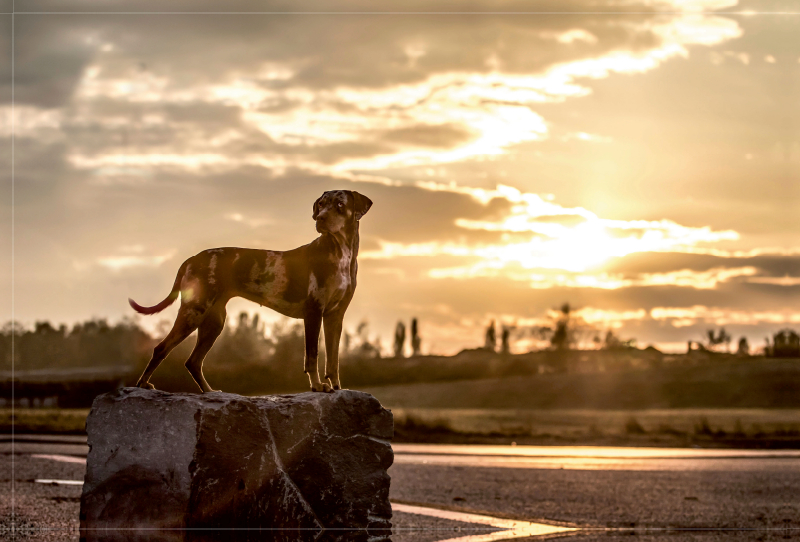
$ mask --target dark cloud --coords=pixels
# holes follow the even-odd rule
[[[319,146],[313,148],[307,147],[296,147],[291,149],[292,153],[311,154],[323,164],[334,164],[348,158],[359,158],[370,157],[378,155],[391,154],[396,148],[379,142],[372,142],[368,141],[360,142],[353,141]]]
[[[347,85],[357,87],[378,87],[423,81],[431,74],[451,71],[490,72],[492,58],[508,73],[528,74],[560,62],[596,56],[615,49],[654,45],[657,38],[643,27],[636,31],[632,25],[651,18],[645,15],[609,16],[599,19],[583,15],[568,17],[395,15],[277,15],[238,16],[158,15],[29,16],[17,18],[17,82],[21,99],[50,108],[65,103],[87,63],[96,58],[101,43],[113,43],[115,63],[106,66],[107,75],[128,74],[133,70],[168,76],[175,85],[200,84],[219,80],[233,73],[244,73],[258,81],[253,69],[268,61],[286,64],[296,70],[290,85],[319,89]],[[113,11],[124,6],[87,2],[82,7],[60,7],[60,2],[28,2],[26,8],[32,11],[55,9],[78,11],[100,8]],[[555,40],[559,32],[582,27],[596,39],[587,42],[578,40],[566,48]],[[507,3],[487,3],[487,9],[513,10],[515,6]],[[281,11],[289,6],[258,4],[258,9]],[[426,10],[438,9],[431,3],[419,3]],[[200,6],[182,4],[201,11]],[[136,10],[148,11],[137,3]],[[355,2],[348,9],[359,10]],[[412,9],[406,2],[401,10]],[[261,83],[275,86],[274,80]],[[449,11],[453,4],[444,3]],[[156,11],[166,9],[164,3]]]
[[[426,12],[493,12],[497,11],[520,12],[579,12],[589,7],[606,12],[651,11],[647,8],[629,3],[618,3],[607,6],[598,6],[595,2],[585,1],[565,3],[558,0],[485,0],[457,6],[446,0],[393,0],[376,4],[367,0],[352,0],[334,3],[324,0],[307,0],[300,2],[285,0],[229,0],[225,5],[226,10],[233,12],[290,12],[294,13],[317,12],[331,13],[366,12],[386,13],[409,12],[413,13]],[[84,12],[174,12],[178,13],[207,12],[219,12],[220,4],[211,0],[141,0],[132,5],[122,2],[111,3],[101,0],[24,0],[17,3],[17,12],[51,12],[55,11],[79,13]]]
[[[349,186],[368,195],[374,202],[374,216],[368,234],[387,241],[407,243],[413,243],[437,241],[442,242],[462,240],[467,241],[489,241],[500,237],[503,232],[487,232],[465,229],[454,224],[457,218],[477,220],[494,218],[511,207],[507,200],[496,198],[484,205],[467,195],[446,191],[431,191],[414,186],[388,186],[377,184],[364,184],[356,183]]]
[[[46,108],[54,108],[63,106],[69,101],[85,69],[96,53],[97,45],[91,41],[98,32],[98,24],[87,19],[62,16],[51,16],[31,17],[19,16],[14,18],[14,83],[15,101],[17,105],[28,104]],[[10,77],[3,80],[3,85],[10,85]],[[5,98],[7,91],[2,93]]]
[[[12,47],[12,17],[8,15],[0,15],[0,103],[9,103],[11,99]]]
[[[686,269],[697,271],[705,271],[716,268],[735,268],[752,266],[759,270],[759,275],[774,277],[791,276],[800,276],[800,255],[774,255],[768,254],[746,257],[727,257],[704,254],[665,252],[645,252],[632,254],[619,258],[615,258],[604,264],[602,268],[611,273],[622,273],[626,275],[648,273],[664,273]]]
[[[442,125],[419,125],[407,128],[402,128],[384,132],[379,138],[390,143],[398,143],[418,147],[441,148],[449,148],[469,141],[476,136],[463,126],[452,124]]]

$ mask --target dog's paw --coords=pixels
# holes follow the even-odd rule
[[[326,379],[330,382],[330,385],[331,391],[335,391],[341,389],[341,388],[338,376],[326,375]]]
[[[329,393],[333,391],[332,387],[329,384],[325,383],[321,383],[321,384],[314,386],[311,387],[311,391],[314,392],[320,392]]]
[[[141,383],[137,383],[137,387],[144,389],[146,389],[155,390],[155,389],[154,385],[149,382],[139,382]]]

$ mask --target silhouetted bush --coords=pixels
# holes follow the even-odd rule
[[[111,327],[105,319],[93,319],[82,323],[75,324],[70,331],[63,323],[57,329],[48,322],[37,322],[32,330],[17,324],[12,326],[10,322],[4,325],[0,334],[1,370],[10,371],[12,367],[11,350],[12,335],[14,339],[14,368],[19,371],[103,367],[113,366],[122,367],[136,367],[149,357],[149,352],[154,345],[154,340],[131,320],[125,320]]]

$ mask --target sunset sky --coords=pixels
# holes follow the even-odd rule
[[[800,15],[780,14],[798,4],[763,0],[631,0],[319,2],[224,2],[229,13],[217,14],[223,2],[19,1],[2,18],[0,110],[4,195],[0,203],[2,230],[0,249],[11,257],[0,260],[5,295],[0,295],[1,315],[25,324],[133,316],[128,297],[148,306],[166,297],[181,261],[203,249],[222,245],[289,250],[316,238],[311,205],[325,190],[340,188],[361,192],[375,203],[362,221],[358,290],[344,322],[348,329],[367,319],[372,337],[379,334],[388,353],[396,321],[419,317],[424,352],[449,353],[482,344],[483,329],[491,318],[522,328],[547,322],[551,310],[568,301],[590,325],[670,351],[684,351],[688,340],[702,340],[706,329],[721,326],[756,347],[781,327],[800,328]],[[242,300],[232,300],[228,314],[257,310],[271,322],[279,316]],[[175,315],[178,303],[160,315],[139,319],[148,328]],[[520,340],[517,352],[534,346]]]

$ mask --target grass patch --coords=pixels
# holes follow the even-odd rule
[[[657,446],[680,447],[695,445],[706,447],[780,448],[800,449],[800,412],[796,410],[727,410],[711,409],[619,411],[583,410],[523,410],[391,408],[395,418],[396,442],[497,443],[542,444],[611,445]]]
[[[8,408],[0,409],[0,431],[7,433],[12,431],[12,422],[15,433],[80,434],[85,434],[85,422],[90,409],[32,409],[16,408],[13,412]]]

